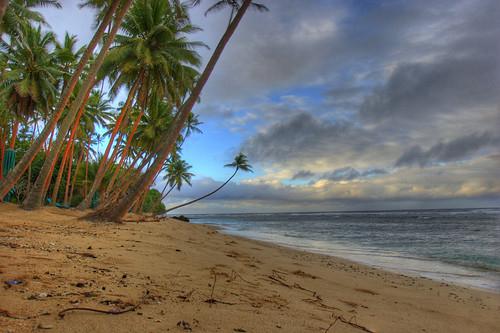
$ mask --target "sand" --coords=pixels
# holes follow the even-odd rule
[[[9,204],[0,205],[0,332],[317,332],[483,332],[487,333],[500,332],[500,294],[466,288],[425,279],[395,274],[333,257],[297,251],[269,244],[226,235],[210,227],[171,220],[159,222],[127,223],[120,225],[103,223],[99,224],[78,220],[82,212],[49,208],[29,213]],[[57,314],[67,308],[88,308],[110,312],[125,311],[122,315],[76,310],[66,312],[62,318]],[[9,286],[5,281],[19,280],[22,284]]]

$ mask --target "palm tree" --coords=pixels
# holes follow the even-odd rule
[[[234,172],[224,183],[214,190],[207,194],[201,197],[185,203],[178,205],[166,210],[165,213],[197,202],[214,194],[224,187],[227,183],[228,184],[237,173],[240,170],[247,172],[253,172],[251,166],[248,162],[247,156],[240,152],[234,159],[232,163],[224,165],[227,167],[231,167],[236,168]]]
[[[110,76],[114,78],[113,91],[122,85],[131,82],[141,85],[138,98],[138,104],[141,111],[136,121],[139,121],[144,113],[148,97],[153,93],[158,96],[167,96],[176,103],[192,85],[197,74],[193,67],[200,65],[200,58],[193,48],[203,44],[187,41],[184,35],[198,30],[187,22],[179,22],[177,15],[167,0],[137,0],[124,20],[122,29],[123,34],[116,36],[116,46],[111,50],[103,67],[103,71],[110,71]],[[91,199],[99,187],[106,171],[111,164],[108,160],[108,156],[124,117],[128,110],[124,107],[115,125],[93,184],[85,200],[80,203],[79,208],[84,209],[89,207]],[[182,81],[174,79],[180,76],[184,77]],[[132,91],[128,92],[130,100]]]
[[[120,221],[130,209],[137,200],[146,190],[150,186],[157,174],[163,166],[165,161],[168,157],[176,145],[179,136],[195,104],[198,100],[202,91],[222,53],[238,26],[246,11],[252,3],[252,0],[243,0],[240,6],[238,2],[238,10],[235,16],[231,21],[208,62],[202,74],[198,79],[187,100],[178,111],[169,131],[165,132],[160,139],[161,143],[157,150],[156,158],[154,162],[151,166],[131,187],[128,193],[114,205],[104,208],[93,214],[88,215],[87,218],[111,220],[112,221]]]
[[[12,38],[10,45],[2,43],[5,50],[6,67],[3,72],[1,85],[7,108],[17,116],[12,127],[11,140],[11,148],[13,148],[19,124],[19,119],[27,120],[35,116],[35,111],[47,115],[56,98],[57,93],[56,82],[63,73],[57,68],[55,55],[48,50],[55,45],[55,38],[52,32],[42,32],[41,27],[33,27],[29,25],[23,25],[19,34]]]
[[[58,135],[53,145],[52,149],[47,156],[41,171],[31,191],[23,203],[24,209],[36,209],[40,207],[45,196],[47,188],[45,186],[49,179],[50,173],[56,161],[65,139],[66,135],[87,95],[88,90],[94,86],[96,75],[102,64],[109,48],[116,34],[129,7],[133,1],[131,0],[124,0],[114,20],[113,26],[102,46],[97,57],[90,67],[89,72],[80,89],[77,96],[71,106],[59,129]]]
[[[191,187],[191,178],[195,175],[188,171],[193,167],[185,161],[180,159],[177,159],[167,164],[167,172],[163,179],[166,181],[165,185],[161,193],[160,202],[164,200],[169,193],[176,187],[179,192],[185,182]],[[165,193],[168,186],[171,188]]]
[[[73,74],[65,90],[59,100],[54,112],[37,138],[30,147],[24,154],[16,166],[0,183],[0,200],[4,197],[21,177],[43,146],[49,136],[53,131],[68,103],[78,82],[81,80],[81,75],[93,52],[99,41],[101,40],[106,28],[110,23],[121,0],[114,0],[100,25],[86,49],[80,60],[78,65]],[[84,96],[78,96],[83,99]]]
[[[17,35],[20,31],[23,24],[35,23],[46,24],[44,17],[38,12],[32,9],[38,7],[50,7],[61,8],[62,6],[58,0],[14,0],[8,1],[2,0],[0,3],[0,17],[0,29],[0,34],[5,32],[11,36]]]

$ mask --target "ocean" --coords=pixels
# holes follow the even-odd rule
[[[345,258],[361,263],[395,272],[416,276],[424,276],[435,280],[500,292],[500,209],[496,208],[481,209],[412,210],[402,211],[334,212],[300,213],[226,214],[188,215],[192,222],[217,226],[226,233],[269,242],[302,250]]]

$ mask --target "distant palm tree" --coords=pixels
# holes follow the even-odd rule
[[[167,182],[166,183],[161,193],[161,197],[160,202],[165,199],[168,194],[175,188],[180,191],[184,182],[191,186],[191,178],[195,175],[188,171],[193,167],[186,162],[186,161],[179,159],[170,162],[167,166],[167,172],[163,179]],[[168,186],[171,188],[165,193]]]
[[[248,161],[247,156],[240,152],[234,159],[232,163],[224,165],[227,167],[231,167],[235,168],[234,173],[221,185],[217,188],[211,192],[201,197],[191,201],[173,207],[169,209],[167,209],[165,213],[174,210],[191,204],[197,202],[214,194],[224,187],[224,186],[230,182],[237,173],[240,170],[248,172],[253,172],[252,168]]]

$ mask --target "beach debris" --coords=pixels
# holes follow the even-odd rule
[[[355,315],[348,320],[346,319],[341,315],[336,315],[334,311],[331,316],[334,320],[328,327],[324,332],[324,333],[328,333],[333,326],[338,322],[341,322],[359,330],[364,332],[371,333],[376,333],[375,331],[371,330],[364,326],[357,324]]]
[[[189,298],[191,297],[195,290],[196,289],[193,289],[187,293],[183,295],[178,295],[177,298],[178,298],[185,302],[189,302]]]
[[[82,282],[79,282],[75,284],[76,287],[81,288],[85,287],[86,285],[86,284]]]
[[[313,279],[317,279],[318,277],[311,274],[305,272],[301,270],[297,270],[293,272],[292,273],[292,274],[302,277],[310,278]]]
[[[24,281],[19,279],[13,279],[5,281],[5,284],[10,287],[13,286],[21,285],[24,284]]]
[[[234,305],[237,303],[233,303],[221,301],[214,298],[213,296],[217,280],[217,273],[213,268],[211,271],[213,275],[214,279],[212,284],[209,283],[209,286],[211,286],[211,291],[210,298],[209,298],[203,302],[210,304],[210,305],[219,303],[221,304],[230,305]]]
[[[182,320],[177,323],[177,326],[184,330],[191,331],[192,331],[191,325],[186,321]]]
[[[45,324],[41,323],[39,324],[38,324],[37,328],[40,329],[46,330],[53,329],[54,327],[53,325]]]
[[[115,315],[121,314],[133,311],[138,308],[141,304],[137,304],[124,309],[118,308],[114,308],[110,310],[105,310],[92,308],[84,307],[74,307],[65,309],[59,312],[58,315],[61,319],[65,316],[67,312],[74,311],[87,311],[101,313]]]
[[[245,329],[241,328],[234,328],[233,331],[236,332],[247,332]]]

